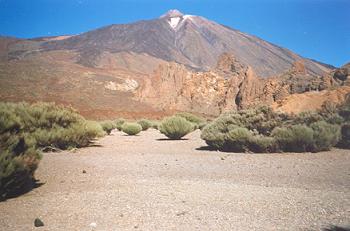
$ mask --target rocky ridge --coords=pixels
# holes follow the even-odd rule
[[[302,60],[295,62],[291,69],[281,75],[266,79],[259,78],[251,67],[244,65],[237,60],[233,55],[225,53],[219,59],[215,68],[207,72],[194,72],[188,69],[183,65],[175,63],[168,63],[160,66],[142,86],[137,92],[137,96],[140,101],[146,102],[152,104],[157,104],[160,109],[167,109],[183,111],[190,111],[205,114],[217,115],[225,111],[239,109],[244,109],[262,104],[269,105],[282,101],[289,96],[293,94],[301,94],[306,92],[327,90],[330,86],[327,83],[328,78],[324,77],[309,75]]]

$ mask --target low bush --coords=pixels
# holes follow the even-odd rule
[[[244,152],[249,150],[249,142],[252,136],[252,133],[246,128],[238,127],[237,127],[230,129],[230,130],[227,134],[225,141],[225,145],[223,146],[223,150],[231,151],[236,152]]]
[[[34,185],[34,173],[39,163],[41,156],[38,151],[33,148],[26,147],[23,139],[21,139],[12,149],[8,150],[0,149],[1,154],[0,157],[0,201],[8,197],[15,196],[23,192],[31,189]],[[21,147],[21,145],[25,145]]]
[[[313,131],[313,139],[314,141],[312,151],[316,152],[329,150],[330,148],[335,146],[339,141],[341,136],[340,131],[340,127],[341,126],[337,125],[330,124],[324,121],[321,121],[313,123],[310,126]]]
[[[280,149],[280,150],[284,151],[293,152],[304,152],[312,150],[313,144],[313,130],[310,128],[304,125],[293,125],[289,127],[279,127],[274,129],[272,133],[272,137],[274,137]]]
[[[209,123],[206,122],[202,122],[198,124],[198,128],[201,130]]]
[[[285,124],[292,124],[290,125],[304,124],[308,126],[310,126],[312,123],[324,121],[328,123],[335,124],[340,124],[343,122],[343,118],[337,113],[331,112],[322,111],[318,112],[303,112],[299,114],[292,117],[289,121],[285,121],[284,125]]]
[[[185,118],[177,116],[173,116],[171,117],[165,118],[162,122],[159,127],[160,132],[168,137],[168,138],[173,139],[180,139],[184,136],[193,131],[193,124],[185,119]]]
[[[256,153],[265,153],[276,152],[277,150],[277,146],[276,141],[273,137],[269,137],[261,135],[256,135],[249,138],[249,150]]]
[[[160,125],[160,122],[158,121],[151,121],[152,125],[151,127],[154,129],[158,130]]]
[[[146,131],[147,130],[151,127],[152,127],[152,122],[146,119],[142,119],[136,122],[141,125],[142,129],[142,131]]]
[[[116,129],[120,131],[122,130],[122,127],[125,122],[126,122],[125,119],[121,118],[117,119],[113,122],[115,122]]]
[[[290,116],[273,112],[272,110],[265,107],[255,109],[245,110],[235,112],[225,113],[202,129],[201,138],[205,140],[208,145],[216,149],[220,150],[238,152],[250,151],[255,152],[275,152],[279,151],[292,152],[303,152],[308,151],[315,152],[327,150],[336,145],[340,139],[340,126],[338,125],[343,119],[333,111],[328,113],[323,112],[317,113],[304,113],[294,116]]]
[[[269,136],[274,128],[282,125],[285,120],[290,119],[286,115],[275,113],[269,108],[265,107],[261,107],[255,109],[245,110],[233,112],[225,113],[207,125],[202,129],[201,138],[206,141],[207,144],[212,147],[219,150],[232,151],[236,152],[239,151],[251,151],[256,152],[271,151],[275,150],[275,140]],[[239,139],[232,135],[239,135]],[[238,139],[238,142],[235,142],[234,139]]]
[[[186,119],[186,120],[190,122],[198,125],[206,121],[205,120],[205,119],[201,117],[195,115],[187,112],[179,112],[181,113],[176,113],[175,116],[181,117]]]
[[[341,106],[340,104],[339,111],[339,115],[343,118],[345,122],[350,122],[350,92],[346,97],[344,102]]]
[[[49,146],[55,148],[63,149],[87,146],[95,138],[104,134],[102,128],[98,123],[86,120],[71,108],[67,108],[49,103],[38,103],[30,105],[26,103],[0,103],[0,185],[0,197],[3,198],[12,194],[18,193],[26,189],[28,186],[33,184],[34,172],[40,160],[40,153],[38,150]]]
[[[108,120],[100,122],[102,129],[109,135],[113,129],[115,129],[117,125],[116,124],[115,122]]]
[[[341,126],[341,138],[338,145],[339,145],[339,147],[343,148],[350,149],[350,123],[346,123]]]
[[[123,132],[129,135],[135,135],[141,132],[142,130],[142,126],[140,124],[136,123],[131,123],[127,122],[123,124],[122,129]]]

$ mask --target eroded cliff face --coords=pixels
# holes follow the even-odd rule
[[[139,100],[155,105],[161,109],[168,110],[189,111],[211,115],[216,115],[227,109],[228,110],[237,109],[235,97],[238,93],[241,85],[245,77],[246,67],[236,64],[234,59],[230,59],[231,63],[227,63],[220,68],[206,72],[193,72],[189,70],[184,66],[176,63],[169,63],[165,65],[160,65],[158,69],[151,75],[149,79],[146,79],[137,93]]]
[[[282,75],[265,79],[258,77],[252,68],[244,65],[235,59],[234,55],[226,54],[222,54],[215,69],[207,72],[195,72],[188,70],[185,66],[175,63],[169,63],[160,65],[157,70],[146,79],[136,93],[138,100],[148,103],[153,105],[161,110],[188,111],[210,115],[217,115],[225,111],[248,108],[260,105],[272,105],[276,103],[281,102],[292,94],[301,94],[307,92],[317,92],[327,89],[332,86],[331,80],[326,76],[318,76],[310,75],[307,71],[302,60],[295,62],[292,68]]]

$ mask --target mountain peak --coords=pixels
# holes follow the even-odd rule
[[[184,14],[178,10],[176,9],[172,9],[170,10],[159,18],[167,18],[180,17],[184,16]]]

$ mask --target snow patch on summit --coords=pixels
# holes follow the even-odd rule
[[[181,19],[180,17],[172,17],[174,18],[170,18],[168,21],[170,26],[174,29],[177,27]]]

